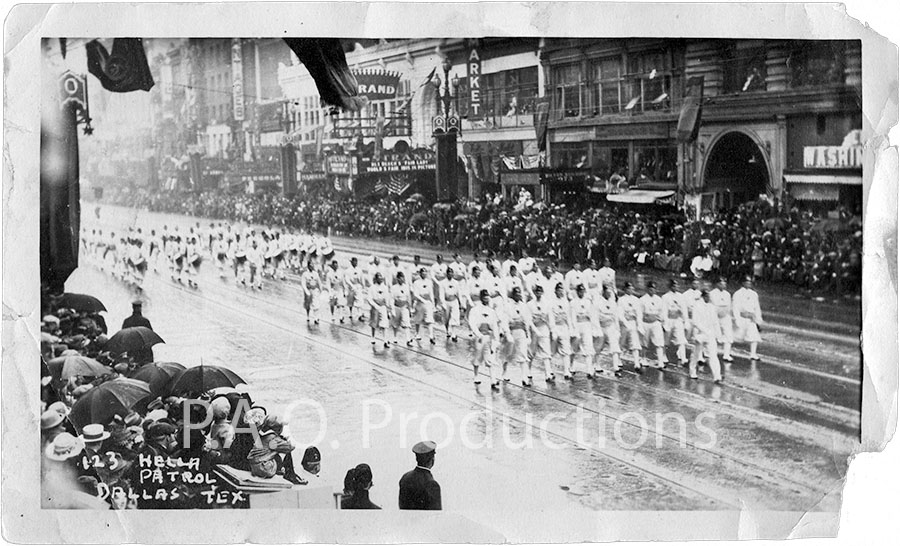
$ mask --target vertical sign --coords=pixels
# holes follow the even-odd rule
[[[235,37],[232,41],[232,71],[233,81],[232,85],[233,91],[233,116],[236,121],[244,121],[244,105],[243,82],[242,57],[241,40]]]
[[[469,107],[468,116],[469,120],[482,118],[480,89],[481,65],[481,60],[476,47],[472,47],[469,53],[467,63],[467,71],[469,87]]]

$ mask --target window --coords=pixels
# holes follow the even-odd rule
[[[535,102],[538,92],[538,71],[536,66],[483,75],[482,105],[486,116],[512,117],[524,114],[533,114],[535,107]]]
[[[553,145],[552,154],[552,166],[555,168],[590,168],[588,157],[588,143],[584,142],[577,143],[559,143]]]
[[[765,84],[766,76],[766,54],[765,49],[754,45],[754,43],[736,42],[726,46],[723,52],[724,76],[723,88],[725,93],[736,93],[754,91],[763,91],[767,88]]]
[[[622,105],[622,64],[620,55],[594,61],[592,67],[594,81],[591,104],[594,115],[617,113],[621,111]]]
[[[581,69],[579,63],[555,67],[552,72],[554,108],[560,117],[577,117],[581,115]]]
[[[825,41],[806,41],[796,43],[789,57],[788,61],[791,72],[791,87],[801,87],[844,83],[844,53],[843,42]]]
[[[627,178],[628,174],[628,148],[627,143],[609,144],[610,145],[595,143],[593,147],[593,155],[591,168],[594,175],[604,180],[608,180],[611,175],[617,172]]]
[[[653,143],[641,144],[635,143],[634,150],[634,169],[638,184],[649,182],[664,182],[673,183],[677,182],[677,147],[663,143]]]
[[[628,56],[628,75],[626,79],[624,104],[623,109],[635,113],[659,110],[668,110],[671,103],[671,67],[668,54],[663,51],[652,51],[633,54]]]

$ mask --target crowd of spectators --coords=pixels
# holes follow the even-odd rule
[[[617,269],[652,268],[687,274],[695,257],[709,257],[708,273],[734,278],[749,274],[766,283],[790,283],[804,289],[852,293],[860,290],[862,237],[860,221],[841,208],[826,216],[789,203],[750,202],[694,222],[673,207],[655,205],[638,207],[585,199],[566,205],[534,204],[527,195],[511,199],[488,195],[479,203],[454,202],[429,205],[419,198],[355,200],[327,192],[289,197],[274,193],[228,194],[213,192],[182,194],[140,191],[109,195],[105,202],[157,211],[311,231],[341,236],[402,239],[474,253],[485,251],[522,254],[569,263],[609,259]]]

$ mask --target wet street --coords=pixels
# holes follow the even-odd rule
[[[562,514],[568,527],[594,529],[597,510],[838,510],[843,477],[859,434],[860,364],[857,318],[846,304],[791,299],[760,293],[766,325],[760,346],[761,362],[750,362],[745,347],[736,346],[734,363],[724,365],[725,384],[714,386],[708,372],[692,383],[683,367],[635,375],[626,359],[621,379],[606,372],[591,382],[580,373],[575,381],[547,384],[537,372],[533,387],[522,387],[517,368],[498,392],[492,392],[486,378],[479,387],[472,384],[470,340],[464,335],[454,344],[436,327],[437,344],[415,343],[413,347],[370,345],[368,325],[331,323],[308,325],[302,307],[302,292],[294,277],[282,282],[266,280],[262,292],[236,286],[233,278],[219,279],[211,262],[203,265],[198,290],[171,281],[167,274],[147,273],[144,312],[166,343],[153,348],[157,361],[227,365],[247,380],[253,399],[271,412],[287,415],[299,458],[306,445],[317,444],[323,455],[323,479],[339,491],[346,469],[366,461],[374,471],[373,503],[396,510],[399,477],[415,465],[410,446],[426,436],[440,443],[433,475],[442,485],[444,507],[513,537],[547,540]],[[136,291],[98,269],[86,256],[67,284],[67,291],[92,293],[105,301],[110,332],[114,332],[128,313]],[[160,228],[164,223],[186,226],[197,220],[104,206],[96,219],[93,204],[85,204],[82,229]],[[399,254],[405,261],[421,247],[333,238],[342,265],[350,255]]]

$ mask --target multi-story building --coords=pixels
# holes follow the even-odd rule
[[[564,181],[579,185],[604,184],[617,174],[644,188],[676,190],[695,211],[731,205],[764,194],[777,198],[787,194],[801,200],[840,201],[853,207],[861,202],[861,165],[858,144],[851,141],[861,127],[861,54],[858,42],[729,40],[576,39],[547,41],[541,57],[549,75],[547,93],[550,99],[549,144],[549,168],[565,174]],[[702,77],[703,98],[696,138],[678,139],[678,125],[688,85]]]

